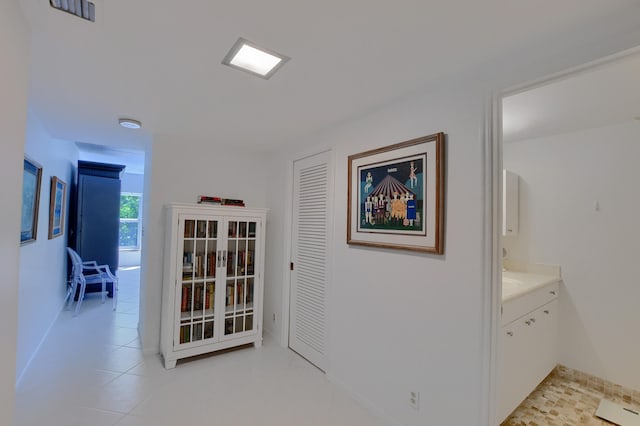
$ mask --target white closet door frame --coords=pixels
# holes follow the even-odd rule
[[[288,256],[286,282],[283,291],[283,346],[291,347],[290,337],[291,331],[291,317],[294,313],[292,296],[294,275],[297,271],[289,269],[289,262],[298,263],[294,251],[296,245],[294,239],[296,234],[294,227],[296,226],[295,205],[297,198],[295,192],[297,186],[295,181],[296,177],[295,167],[305,161],[313,161],[314,157],[325,161],[327,165],[326,234],[325,276],[324,325],[324,355],[320,357],[312,353],[300,353],[306,358],[323,371],[327,371],[327,353],[329,349],[329,331],[330,319],[328,310],[331,291],[333,256],[332,251],[333,241],[334,207],[333,209],[334,189],[334,156],[333,151],[327,150],[297,159],[291,162],[290,174],[291,182],[291,191],[288,216],[288,229],[290,237],[287,243],[287,251]]]

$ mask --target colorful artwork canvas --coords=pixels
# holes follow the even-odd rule
[[[358,172],[360,183],[358,206],[360,219],[358,231],[363,232],[397,233],[398,232],[425,235],[426,225],[424,220],[425,192],[426,188],[424,183],[426,162],[427,157],[425,153],[401,159],[395,159],[376,164],[359,167]]]
[[[349,182],[348,191],[348,213],[347,244],[428,252],[439,254],[443,254],[444,208],[444,133],[432,135],[349,156],[348,163]]]

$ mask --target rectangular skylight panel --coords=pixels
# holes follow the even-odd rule
[[[262,48],[240,37],[221,62],[224,64],[242,70],[265,79],[269,79],[282,65],[287,62],[290,58],[270,50]]]
[[[272,55],[263,51],[257,49],[245,44],[240,49],[230,62],[233,65],[244,68],[264,76],[270,72],[281,60],[281,58]]]

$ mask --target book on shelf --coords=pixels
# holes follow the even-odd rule
[[[213,283],[207,283],[206,288],[206,290],[205,309],[211,309],[214,305],[215,288],[215,284]]]
[[[226,306],[233,306],[234,304],[234,291],[233,286],[227,286],[226,297]]]
[[[190,286],[184,285],[182,287],[181,309],[182,312],[189,312],[191,309],[191,295],[192,291]]]
[[[244,207],[245,205],[243,200],[224,198],[222,202],[223,205],[234,206],[240,206]]]
[[[195,288],[194,301],[194,311],[198,311],[202,310],[202,300],[203,302],[202,295],[203,289],[201,285],[200,285]]]
[[[215,277],[216,273],[216,257],[214,252],[212,252],[208,254],[208,265],[207,276],[211,277]]]
[[[243,295],[244,295],[243,291],[243,287],[242,285],[238,285],[237,288],[237,303],[241,305],[244,304],[244,299]]]
[[[223,199],[219,197],[207,196],[200,195],[197,202],[200,203],[212,204],[221,205],[223,204]]]
[[[222,198],[222,197],[200,195],[197,202],[200,204],[226,205],[229,206],[240,206],[244,207],[245,205],[243,200],[239,199]]]

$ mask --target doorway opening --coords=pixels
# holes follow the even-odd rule
[[[543,412],[567,413],[560,400],[544,405],[541,395],[561,394],[562,386],[610,400],[638,404],[632,396],[640,387],[640,375],[632,360],[640,357],[640,345],[627,339],[631,323],[640,323],[640,317],[630,300],[638,300],[640,290],[629,283],[637,279],[633,267],[639,248],[640,231],[632,212],[639,208],[635,182],[640,181],[640,173],[635,164],[640,155],[640,95],[640,49],[634,49],[549,78],[502,93],[494,100],[495,130],[493,137],[493,234],[494,305],[500,307],[494,318],[496,366],[496,420],[507,425],[529,420],[526,413],[539,408]],[[600,400],[595,397],[583,412],[589,419],[594,416]],[[566,417],[565,422],[581,423],[584,419]]]
[[[119,234],[118,261],[118,270],[117,274],[120,279],[118,302],[118,311],[126,316],[127,322],[137,324],[139,319],[140,289],[140,278],[143,220],[144,174],[145,155],[144,151],[124,149],[76,142],[79,152],[79,160],[111,164],[118,164],[126,166],[121,175]]]

